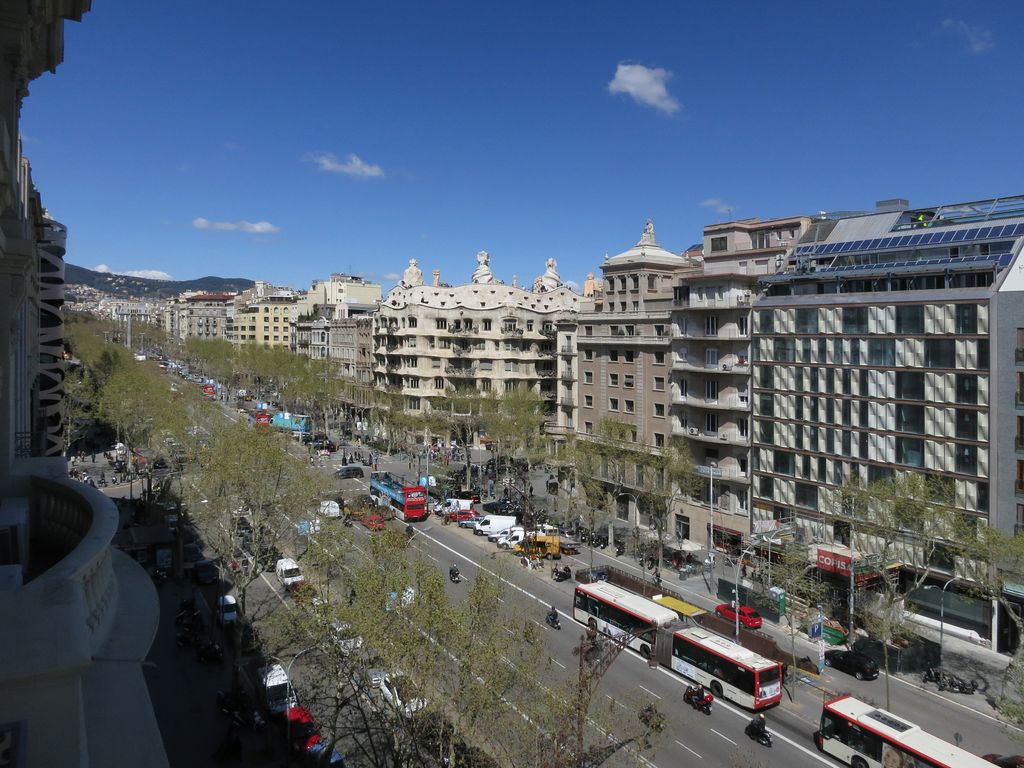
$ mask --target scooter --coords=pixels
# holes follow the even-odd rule
[[[546,616],[546,621],[547,625],[554,629],[558,630],[562,629],[561,628],[560,622],[557,614],[548,613]]]
[[[617,541],[615,544],[615,548],[616,556],[622,556],[625,552],[625,543],[621,541]]]
[[[461,573],[457,570],[450,570],[449,575],[450,581],[455,584],[459,584],[462,578]]]
[[[760,744],[769,748],[772,746],[772,738],[771,733],[767,730],[763,730],[763,731],[756,729],[753,723],[748,723],[745,729],[745,733],[750,739],[755,740]]]
[[[704,690],[694,686],[689,686],[684,693],[684,702],[688,703],[695,709],[702,712],[707,715],[711,715],[711,710],[714,697],[710,692],[704,691],[702,695],[698,696],[698,692]]]

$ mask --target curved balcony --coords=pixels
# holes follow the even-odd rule
[[[48,616],[46,627],[48,633],[61,627],[61,648],[70,651],[75,637],[84,643],[89,654],[93,654],[107,641],[117,608],[118,590],[113,571],[110,545],[117,530],[118,514],[112,501],[96,490],[70,480],[57,480],[34,476],[28,478],[29,549],[23,587],[9,592],[0,592],[0,605],[12,599],[21,605],[12,607],[18,616],[18,608],[37,608],[31,614]],[[25,672],[25,665],[13,665],[9,668]],[[31,648],[25,648],[30,659],[35,656]],[[20,629],[30,631],[30,627],[21,622]],[[53,658],[36,660],[52,663]],[[52,599],[59,594],[59,605]]]
[[[159,621],[159,604],[155,587],[141,566],[111,544],[118,527],[118,513],[113,501],[97,490],[53,474],[67,471],[63,459],[29,459],[21,466],[48,474],[13,474],[9,495],[2,500],[9,517],[29,533],[22,554],[22,585],[0,591],[0,607],[5,623],[0,638],[0,721],[27,723],[27,751],[46,755],[49,763],[63,765],[118,765],[126,748],[138,756],[137,765],[162,768],[168,764],[160,745],[160,735],[140,666],[149,652]],[[111,706],[117,707],[118,717],[110,717]]]

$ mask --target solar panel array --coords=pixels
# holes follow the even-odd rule
[[[912,235],[894,236],[865,240],[798,246],[794,255],[823,255],[870,250],[902,249],[942,244],[952,244],[967,241],[975,241],[1014,237],[1024,235],[1024,223],[1019,223],[968,229],[920,232]]]
[[[847,265],[816,269],[814,274],[829,273],[843,273],[867,271],[871,270],[884,271],[899,268],[929,266],[947,266],[972,263],[993,268],[1006,268],[1013,259],[1013,254],[1002,254],[997,256],[991,255],[934,259],[910,260],[870,264]]]

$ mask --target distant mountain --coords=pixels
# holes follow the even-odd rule
[[[65,284],[85,285],[112,296],[122,298],[167,298],[175,296],[185,291],[198,291],[214,293],[232,293],[241,291],[254,286],[254,281],[242,278],[225,278],[209,276],[192,280],[176,281],[167,281],[122,275],[109,272],[100,272],[65,263]]]

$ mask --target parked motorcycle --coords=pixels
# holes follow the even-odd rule
[[[688,703],[695,709],[702,712],[707,715],[711,715],[711,710],[714,699],[713,695],[701,686],[688,686],[684,694],[684,702]]]
[[[233,725],[237,727],[250,729],[258,733],[265,730],[266,722],[260,713],[253,705],[248,696],[243,691],[217,691],[217,697],[218,707],[222,713],[231,718]]]
[[[197,638],[197,633],[193,625],[186,625],[182,630],[176,633],[176,643],[178,647],[182,647],[195,645]]]
[[[626,548],[625,543],[621,541],[617,541],[615,544],[615,550],[616,556],[620,556],[624,554]]]
[[[220,663],[223,661],[223,652],[219,644],[212,641],[206,641],[199,643],[196,647],[196,654],[197,660],[201,662]]]
[[[556,582],[560,582],[568,580],[572,578],[571,568],[567,566],[560,567],[555,565],[552,569],[552,577]]]
[[[977,689],[977,683],[973,680],[965,680],[938,667],[926,668],[923,678],[924,682],[934,682],[940,691],[948,690],[953,693],[970,694],[974,694]]]

